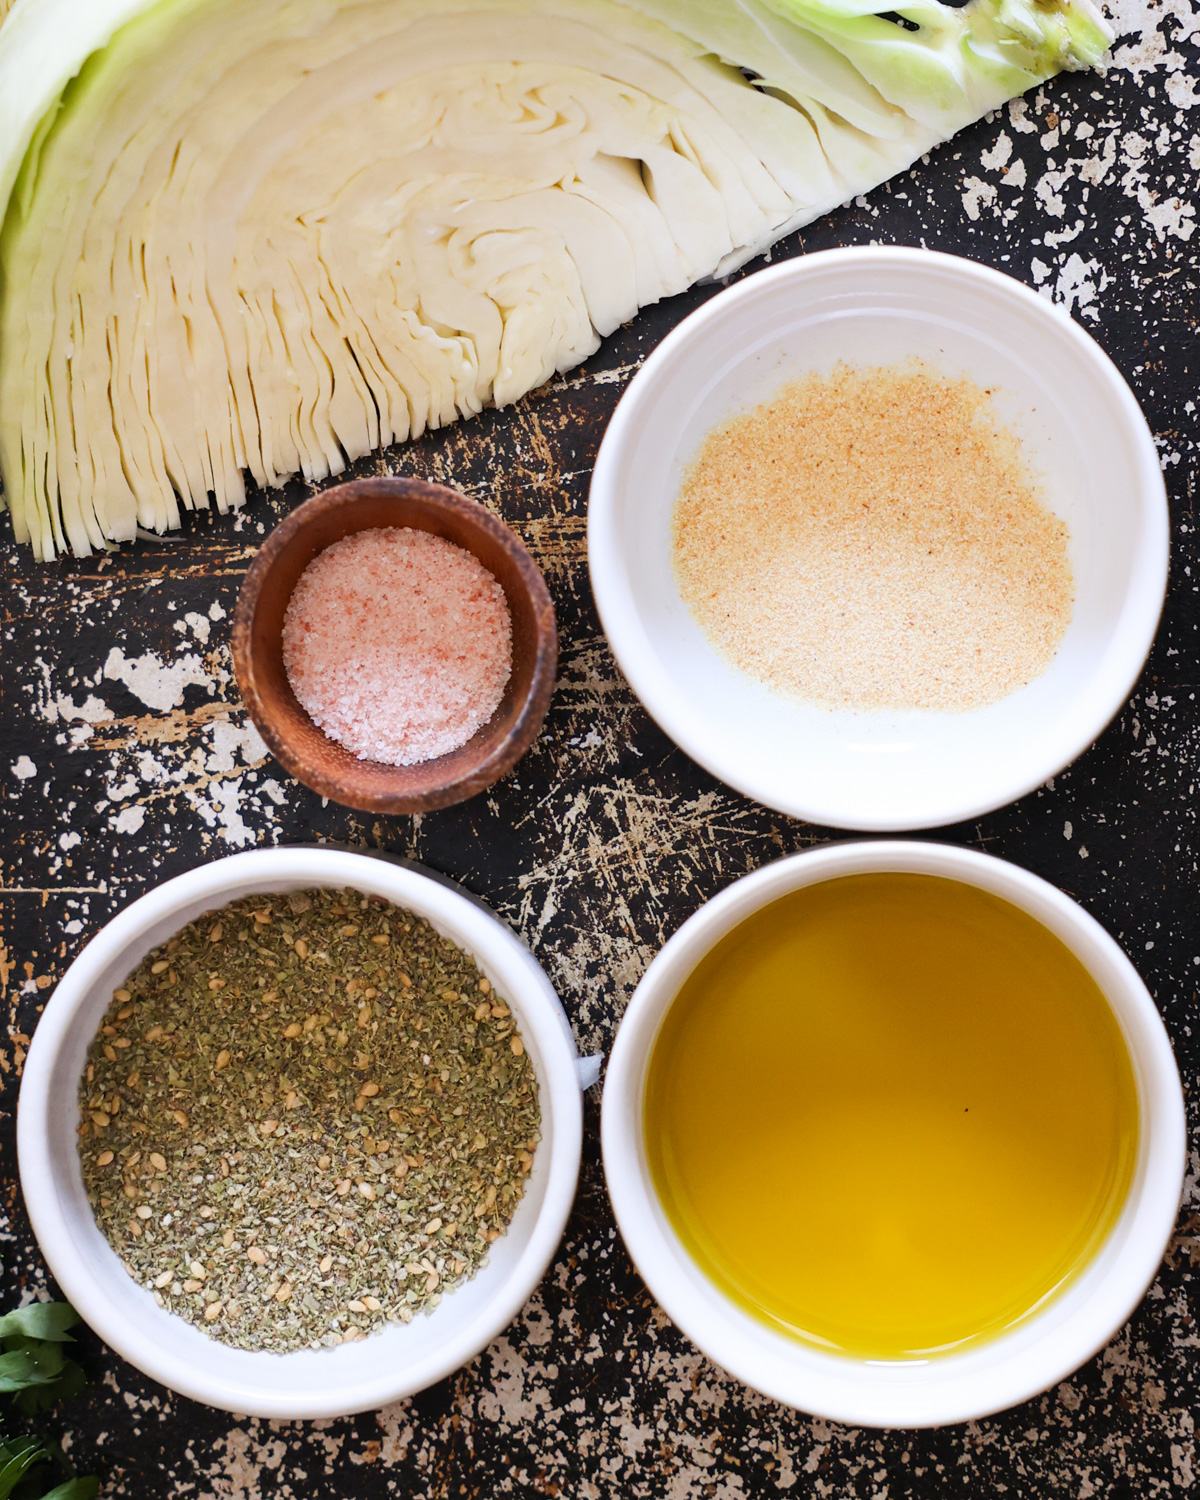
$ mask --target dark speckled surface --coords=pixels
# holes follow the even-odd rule
[[[4,1035],[0,1063],[5,1296],[46,1284],[15,1185],[14,1114],[22,1057],[50,988],[82,944],[116,911],[161,879],[241,847],[322,839],[372,844],[413,856],[467,884],[525,934],[562,993],[582,1050],[606,1049],[632,986],[665,937],[704,900],[762,861],[831,837],[831,831],[790,822],[727,791],[672,748],[632,698],[606,650],[590,599],[583,545],[588,474],[606,421],[637,363],[712,287],[647,311],[584,367],[521,403],[358,466],[358,471],[424,474],[475,494],[518,530],[545,569],[560,614],[561,675],[541,740],[512,776],[473,803],[416,819],[376,820],[325,805],[286,780],[248,727],[231,677],[227,630],[240,581],[263,530],[307,492],[298,485],[233,517],[197,517],[182,536],[99,559],[37,566],[4,535],[2,712]],[[599,1161],[597,1101],[591,1098],[579,1201],[556,1263],[516,1324],[455,1378],[380,1413],[308,1425],[250,1421],[203,1409],[152,1384],[85,1333],[81,1347],[92,1381],[84,1397],[52,1421],[81,1469],[103,1475],[106,1495],[221,1500],[339,1496],[769,1497],[1150,1497],[1200,1492],[1195,1426],[1200,1403],[1200,1200],[1196,1149],[1176,1239],[1147,1300],[1112,1344],[1063,1385],[1021,1408],[976,1424],[917,1434],[851,1431],[786,1410],[749,1392],[706,1362],[660,1313],[628,1263],[609,1212]],[[775,256],[874,240],[956,251],[1008,271],[1069,308],[1129,378],[1157,438],[1172,500],[1174,571],[1163,626],[1134,697],[1096,746],[1055,782],[984,820],[937,835],[1015,860],[1065,888],[1122,940],[1162,1009],[1190,1092],[1199,1076],[1196,780],[1200,740],[1195,523],[1197,279],[1192,235],[1200,155],[1199,20],[1188,0],[1124,5],[1115,59],[1105,74],[1064,78],[966,132],[913,171],[776,248]]]

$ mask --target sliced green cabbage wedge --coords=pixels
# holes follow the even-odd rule
[[[1059,70],[1094,64],[1111,38],[1091,0],[973,0],[961,10],[930,0],[831,0],[157,0],[15,0],[0,33],[0,464],[16,532],[43,559],[177,526],[181,506],[240,506],[249,474],[260,486],[332,474],[371,450],[515,398],[582,359],[640,307],[737,266],[782,235],[906,167],[942,138]]]

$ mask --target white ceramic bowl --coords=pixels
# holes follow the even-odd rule
[[[1168,1036],[1152,1000],[1123,951],[1091,917],[1054,887],[1013,865],[975,852],[933,843],[891,841],[834,845],[786,858],[739,880],[689,919],[651,963],[622,1021],[608,1064],[603,1102],[602,1145],[608,1187],[620,1229],[639,1272],[667,1313],[708,1357],[747,1384],[789,1406],[855,1426],[923,1427],[973,1419],[1020,1403],[1064,1378],[1109,1341],[1133,1312],[1157,1270],[1176,1221],[1186,1157],[1186,1126],[1181,1088]],[[654,1038],[683,981],[711,946],[750,914],[792,890],[832,878],[877,871],[909,871],[959,880],[990,892],[1033,915],[1083,962],[1109,1000],[1127,1042],[1137,1083],[1142,1138],[1133,1181],[1122,1215],[1095,1257],[1064,1292],[1011,1332],[973,1348],[924,1361],[873,1362],[822,1352],[773,1330],[727,1299],[696,1265],[668,1223],[652,1186],[643,1143],[642,1108],[647,1065]]]
[[[974,817],[1023,795],[1071,762],[1097,737],[1128,696],[1147,655],[1159,620],[1167,576],[1169,533],[1165,491],[1153,439],[1134,397],[1104,352],[1064,313],[1017,281],[963,259],[921,250],[871,247],[820,252],[769,268],[720,294],[677,327],[645,362],[617,408],[600,449],[591,486],[588,544],[592,584],[601,620],[619,665],[652,717],[689,755],[726,784],[782,812],[832,827],[885,831],[942,825]],[[901,363],[913,356],[995,391],[997,404],[1068,529],[1077,591],[1073,619],[1056,659],[1041,677],[1001,702],[973,713],[843,713],[787,701],[726,662],[714,651],[679,595],[670,564],[670,518],[683,474],[711,427],[759,404],[787,381],[843,362],[868,367]]]
[[[581,1156],[582,1110],[575,1046],[557,995],[531,953],[482,903],[411,867],[363,854],[324,848],[285,848],[237,854],[179,876],[139,899],[104,927],[73,963],[45,1008],[26,1060],[19,1101],[18,1144],[22,1190],[37,1241],[62,1292],[105,1342],[145,1373],[183,1395],[241,1414],[284,1419],[328,1417],[375,1408],[434,1383],[474,1357],[514,1318],[539,1282],[557,1248],[573,1201]],[[512,1008],[538,1078],[543,1138],[521,1202],[507,1232],[492,1247],[487,1266],[425,1316],[340,1348],[278,1355],[238,1350],[219,1343],[156,1305],[151,1294],[133,1281],[97,1227],[86,1198],[76,1149],[77,1089],[89,1044],[115,989],[148,953],[193,918],[240,897],[316,887],[350,887],[411,909],[468,952]]]

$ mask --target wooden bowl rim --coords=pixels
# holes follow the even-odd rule
[[[346,481],[312,496],[289,513],[263,540],[245,576],[235,608],[231,638],[234,674],[248,712],[271,754],[289,775],[315,793],[358,811],[404,814],[436,810],[462,802],[488,788],[511,769],[533,744],[544,721],[553,689],[557,663],[557,631],[554,605],[542,571],[519,536],[481,503],[448,486],[410,477],[383,476]],[[456,513],[471,527],[485,531],[508,553],[528,594],[536,625],[533,672],[526,694],[508,735],[477,763],[467,765],[446,781],[417,793],[366,792],[356,795],[342,783],[305,765],[302,775],[299,760],[272,717],[258,689],[252,646],[253,625],[264,582],[284,551],[313,522],[366,500],[391,497],[413,499],[436,511]],[[384,767],[402,776],[410,767]]]

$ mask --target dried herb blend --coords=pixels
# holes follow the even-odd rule
[[[317,890],[280,897],[250,897],[193,922],[146,958],[115,995],[90,1050],[79,1090],[82,1176],[99,1225],[135,1279],[153,1290],[159,1303],[229,1345],[280,1352],[351,1341],[390,1321],[406,1322],[474,1273],[516,1210],[541,1132],[536,1079],[510,1011],[469,956],[409,912],[352,891]]]

